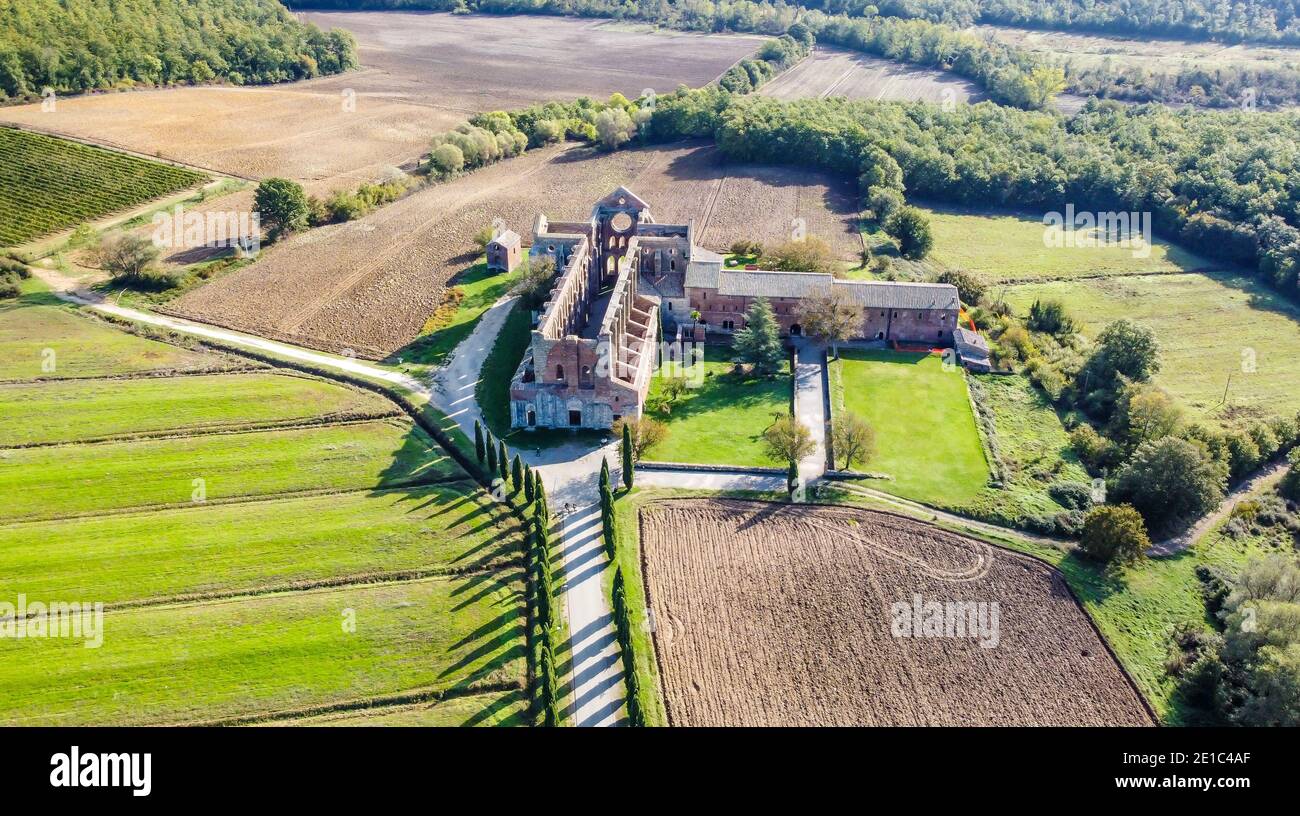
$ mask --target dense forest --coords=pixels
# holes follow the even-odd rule
[[[1295,0],[1105,0],[881,0],[876,4],[882,14],[920,18],[962,27],[978,22],[1037,28],[1196,39],[1300,43],[1300,3]],[[860,0],[801,0],[802,4],[835,12],[860,10],[866,4]]]
[[[48,89],[60,94],[142,85],[150,86],[223,80],[236,84],[272,83],[340,72],[356,66],[355,41],[344,30],[325,33],[310,25],[303,25],[276,0],[6,0],[0,7],[0,102],[38,98]]]
[[[977,206],[995,205],[1060,212],[1068,201],[1079,210],[1151,212],[1156,231],[1210,257],[1254,268],[1263,281],[1292,297],[1300,296],[1300,117],[1294,114],[1173,110],[1157,105],[1126,108],[1112,102],[1090,102],[1086,110],[1069,119],[994,105],[959,105],[948,111],[932,104],[860,102],[831,98],[782,103],[765,97],[738,97],[710,88],[660,97],[652,123],[653,137],[712,136],[734,160],[785,163],[795,161],[860,179],[864,191],[879,178],[900,177],[908,195]]]

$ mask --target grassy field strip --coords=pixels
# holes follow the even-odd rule
[[[1006,290],[1006,299],[1016,313],[1024,316],[1035,299],[1060,299],[1083,326],[1083,334],[1093,337],[1109,322],[1125,317],[1152,328],[1160,342],[1162,367],[1156,381],[1189,408],[1193,417],[1226,420],[1238,415],[1295,415],[1300,405],[1300,309],[1277,293],[1241,276],[1192,274],[1171,276],[1124,278],[1014,286]],[[1221,403],[1230,377],[1227,404]],[[1253,372],[1243,365],[1253,361]]]
[[[404,363],[426,367],[430,371],[445,363],[457,345],[470,335],[485,312],[501,298],[507,295],[520,277],[519,272],[506,273],[488,270],[485,260],[457,274],[449,283],[448,294],[458,290],[461,299],[453,305],[451,301],[443,304],[428,321],[422,334],[410,344],[395,354],[392,358],[401,358]]]
[[[208,352],[190,350],[131,335],[96,320],[78,316],[48,292],[32,292],[0,310],[0,381],[79,378],[152,372],[247,369],[248,363]]]
[[[783,365],[782,372],[772,379],[752,378],[740,379],[731,374],[732,363],[720,360],[705,360],[706,375],[700,388],[689,388],[671,404],[671,414],[650,413],[653,417],[667,423],[670,432],[664,440],[647,451],[644,458],[648,461],[675,462],[716,465],[757,466],[781,466],[765,455],[762,433],[773,421],[773,414],[789,412],[792,384],[788,363]],[[656,376],[652,380],[648,403],[661,398],[665,377]],[[715,352],[719,357],[727,352],[723,350]]]
[[[272,588],[286,589],[324,581],[355,582],[402,571],[427,570],[450,572],[487,569],[519,558],[518,520],[487,498],[475,484],[465,481],[430,486],[218,505],[207,504],[172,510],[0,525],[0,555],[7,589],[34,598],[87,598],[110,605],[167,601]]]
[[[0,639],[0,722],[15,725],[137,724],[219,720],[416,690],[443,691],[521,682],[524,675],[523,584],[518,573],[422,580],[105,613],[102,646],[93,650],[74,638]]]
[[[284,727],[352,727],[375,726],[400,727],[526,727],[530,725],[528,714],[529,706],[526,694],[522,689],[511,688],[502,690],[480,693],[453,694],[434,699],[415,702],[406,702],[407,695],[395,698],[353,702],[330,711],[253,722],[248,724]]]
[[[1116,242],[1098,246],[1048,246],[1046,240],[1053,237],[1043,222],[1043,214],[992,214],[945,207],[930,207],[929,211],[934,246],[927,260],[940,266],[964,268],[980,273],[993,283],[1051,279],[1064,280],[1084,277],[1163,274],[1222,270],[1224,266],[1163,240],[1153,239],[1149,247],[1125,246]],[[1084,230],[1079,230],[1074,237],[1084,236]]]
[[[201,488],[208,500],[313,490],[345,490],[460,478],[463,474],[451,459],[422,430],[407,422],[383,420],[294,430],[228,433],[176,438],[0,450],[0,495],[7,496],[0,521],[55,518],[130,508],[174,506],[195,503],[195,491]]]
[[[938,355],[842,349],[840,359],[829,364],[833,411],[845,409],[865,419],[875,429],[877,452],[864,469],[889,474],[893,479],[871,481],[871,487],[918,501],[941,506],[959,505],[974,499],[989,482],[989,470],[968,397],[966,383],[961,370],[945,370]]]
[[[53,442],[90,441],[125,435],[140,436],[159,431],[249,428],[312,421],[395,415],[398,409],[377,394],[305,377],[260,372],[252,373],[119,380],[113,379],[15,384],[0,384],[0,448]]]

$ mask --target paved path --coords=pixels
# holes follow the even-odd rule
[[[1164,556],[1176,554],[1190,547],[1231,514],[1238,502],[1255,492],[1280,482],[1290,465],[1285,459],[1267,467],[1242,483],[1227,496],[1214,511],[1203,517],[1190,528],[1177,536],[1156,543],[1146,552],[1150,556]]]
[[[619,479],[617,445],[612,443],[599,450],[587,452],[578,459],[542,465],[536,468],[546,487],[549,506],[560,524],[564,577],[561,589],[570,636],[570,654],[571,723],[580,726],[616,725],[621,722],[625,691],[621,655],[603,582],[608,562],[601,533],[599,506],[597,501],[600,458],[605,455],[611,463],[611,478]]]
[[[431,382],[433,394],[430,402],[455,421],[469,439],[473,439],[474,422],[483,419],[474,394],[480,378],[480,369],[515,304],[515,297],[506,297],[498,301],[482,315],[470,335],[455,348],[446,364],[435,373]]]
[[[164,316],[114,304],[95,293],[84,290],[67,291],[68,279],[44,269],[33,267],[37,276],[54,286],[56,296],[63,300],[123,319],[198,337],[216,340],[233,346],[260,351],[325,368],[378,380],[414,393],[429,397],[429,388],[412,377],[350,358],[323,353],[280,342],[183,319]]]
[[[796,415],[801,424],[808,428],[816,444],[816,450],[799,462],[799,471],[802,484],[807,485],[822,476],[826,469],[826,433],[825,390],[823,384],[823,351],[820,346],[806,340],[800,340],[795,343],[796,356],[794,378]]]

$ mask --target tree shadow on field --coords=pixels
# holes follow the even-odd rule
[[[478,726],[494,718],[500,711],[511,708],[517,708],[511,714],[494,723],[495,727],[523,727],[529,725],[527,714],[527,700],[525,694],[521,691],[511,691],[496,697],[487,705],[459,725],[463,727],[473,727]]]

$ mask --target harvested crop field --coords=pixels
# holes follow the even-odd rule
[[[688,726],[907,725],[1150,725],[1153,718],[1057,572],[1043,563],[906,518],[856,509],[694,499],[657,502],[641,511],[641,543],[655,626],[655,646],[670,723]],[[986,605],[977,636],[901,636],[899,603],[911,611],[919,596],[923,604],[954,602],[998,604],[996,619]]]
[[[917,67],[836,48],[819,46],[812,55],[762,88],[761,94],[784,100],[838,96],[859,100],[918,100],[934,102],[978,102],[985,97],[977,85],[950,72]]]
[[[850,184],[821,174],[785,168],[723,164],[713,145],[700,142],[606,153],[568,145],[539,149],[418,192],[356,221],[314,229],[267,250],[260,260],[174,300],[166,309],[180,315],[331,351],[350,349],[362,357],[382,358],[414,340],[439,304],[446,281],[473,261],[471,235],[498,218],[526,237],[538,211],[556,219],[586,219],[591,203],[620,184],[628,186],[649,202],[656,221],[682,223],[693,219],[702,245],[722,251],[740,237],[775,243],[789,239],[794,218],[804,219],[808,234],[827,238],[843,257],[854,258],[862,243],[857,230],[858,213]]]
[[[298,83],[257,87],[195,87],[92,95],[59,100],[54,112],[43,112],[39,104],[0,109],[0,120],[247,178],[284,177],[296,179],[317,195],[382,178],[420,158],[434,133],[455,127],[474,113],[584,95],[604,98],[617,90],[634,97],[647,88],[671,92],[678,84],[703,85],[758,48],[763,38],[654,32],[616,27],[599,22],[551,18],[374,12],[306,14],[322,28],[347,27],[358,36],[362,70]]]
[[[356,35],[363,72],[338,78],[362,96],[373,92],[404,101],[466,111],[510,109],[541,101],[573,99],[580,96],[606,97],[617,91],[633,99],[647,88],[666,93],[683,83],[695,88],[714,80],[736,61],[755,52],[767,37],[751,35],[687,33],[599,20],[530,15],[452,15],[444,13],[312,11],[300,15],[323,29],[344,28]]]

